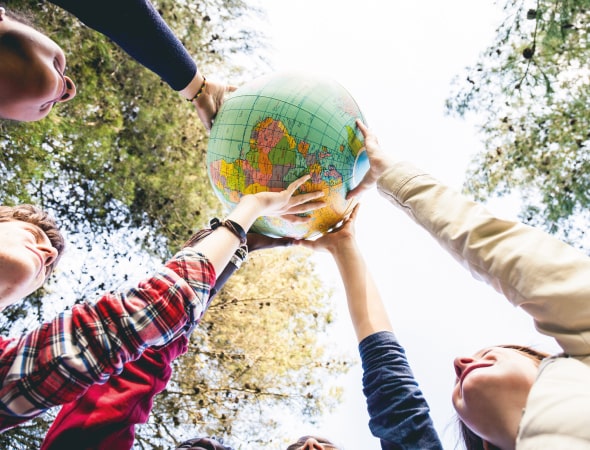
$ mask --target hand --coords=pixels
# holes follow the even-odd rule
[[[309,174],[301,177],[293,182],[285,189],[279,192],[259,192],[255,194],[244,195],[236,206],[230,213],[227,218],[235,221],[241,225],[245,230],[249,230],[252,225],[257,218],[263,216],[280,216],[284,219],[294,222],[304,222],[310,220],[312,217],[301,217],[296,215],[309,212],[326,206],[325,202],[317,199],[324,196],[323,191],[316,191],[294,195],[295,191],[303,185],[311,177]]]
[[[264,249],[268,249],[278,247],[288,246],[293,245],[294,239],[289,237],[274,238],[262,234],[251,232],[247,232],[247,243],[249,252],[251,252]]]
[[[204,90],[198,98],[192,102],[196,109],[198,115],[207,131],[210,131],[215,117],[221,106],[225,98],[226,94],[235,91],[238,87],[223,84],[207,80]]]
[[[365,175],[361,183],[347,194],[347,199],[355,197],[374,186],[378,178],[388,169],[392,166],[394,162],[380,147],[376,136],[359,120],[356,120],[357,126],[363,135],[365,147],[370,165],[369,171]]]
[[[326,206],[325,201],[314,201],[324,196],[323,191],[318,191],[305,193],[294,195],[295,191],[311,178],[311,175],[307,174],[292,182],[285,190],[278,192],[260,192],[242,197],[241,202],[255,200],[258,204],[258,212],[259,216],[281,216],[281,218],[294,222],[301,222],[309,220],[309,217],[303,217],[296,215],[306,213]]]
[[[356,245],[355,236],[355,230],[354,226],[360,204],[357,203],[350,215],[342,221],[342,223],[335,229],[323,235],[315,240],[297,240],[292,243],[295,245],[299,245],[317,251],[327,251],[334,254],[339,250],[342,250],[347,244]]]

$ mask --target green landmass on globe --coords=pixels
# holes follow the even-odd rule
[[[260,217],[251,230],[274,237],[286,236],[301,239],[314,238],[330,230],[352,211],[357,200],[346,200],[346,194],[360,182],[369,167],[361,136],[356,127],[356,120],[364,118],[358,106],[347,90],[334,80],[295,73],[281,73],[258,78],[242,86],[227,97],[216,116],[209,138],[207,153],[208,173],[214,190],[221,202],[231,210],[243,195],[264,191],[281,191],[296,179],[310,173],[312,178],[300,188],[299,192],[323,191],[327,206],[307,214],[312,219],[305,223],[293,223],[281,218]]]

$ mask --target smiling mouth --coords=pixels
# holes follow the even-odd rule
[[[477,369],[491,366],[491,364],[478,364],[469,367],[462,373],[460,379],[459,377],[459,382],[462,387],[462,385],[464,380],[467,375],[468,374]]]

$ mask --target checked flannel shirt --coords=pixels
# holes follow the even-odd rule
[[[213,267],[203,255],[190,248],[185,248],[174,256],[157,274],[125,293],[108,293],[94,303],[79,304],[21,338],[0,338],[0,430],[11,428],[40,414],[51,407],[73,401],[82,395],[93,384],[106,382],[111,375],[119,374],[126,362],[136,360],[148,347],[164,345],[191,329],[197,322],[206,308],[211,288],[214,284],[216,275]]]

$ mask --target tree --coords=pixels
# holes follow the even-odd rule
[[[541,0],[535,1],[511,0],[504,2],[505,21],[498,27],[495,41],[482,54],[475,66],[467,69],[467,75],[455,80],[455,90],[447,102],[448,111],[462,116],[473,112],[484,141],[485,150],[476,155],[467,176],[465,190],[479,199],[516,192],[523,193],[524,206],[521,215],[523,221],[540,226],[581,248],[590,217],[587,212],[590,205],[590,115],[587,109],[590,99],[590,82],[586,66],[590,53],[588,27],[590,0]]]
[[[209,184],[205,168],[206,135],[192,107],[155,76],[94,31],[86,28],[70,15],[48,3],[39,4],[34,0],[12,0],[10,6],[32,11],[51,37],[62,44],[68,57],[68,71],[79,84],[79,97],[59,107],[41,122],[16,124],[0,121],[0,201],[8,204],[34,201],[56,214],[67,233],[71,263],[62,262],[46,289],[29,297],[21,308],[14,307],[0,314],[0,330],[15,337],[78,302],[91,301],[102,292],[127,286],[153,271],[162,259],[168,258],[191,233],[205,225],[207,219],[222,212]],[[156,399],[152,420],[138,431],[138,447],[147,449],[168,448],[185,433],[206,432],[225,435],[233,442],[258,442],[260,448],[276,448],[280,425],[267,411],[287,408],[303,420],[311,421],[324,408],[333,408],[339,399],[339,392],[324,390],[324,377],[347,370],[348,361],[326,346],[321,337],[332,318],[328,292],[323,288],[303,248],[289,250],[263,251],[242,267],[227,289],[220,293],[200,329],[193,334],[190,353],[177,362],[174,379],[166,393]],[[196,56],[201,67],[215,68],[218,76],[241,69],[227,65],[230,57],[256,54],[261,39],[248,25],[249,4],[241,0],[209,0],[191,3],[160,0],[157,7]],[[38,448],[56,410],[0,436],[0,449]]]
[[[142,439],[147,434],[190,438],[202,433],[223,437],[235,448],[280,448],[288,440],[297,438],[298,429],[284,431],[278,418],[293,417],[300,423],[311,422],[323,412],[334,408],[340,400],[340,390],[326,390],[323,381],[348,369],[350,360],[318,342],[334,318],[329,294],[318,279],[308,251],[296,248],[271,250],[251,255],[249,260],[230,280],[227,287],[214,302],[203,321],[195,331],[188,354],[176,363],[173,381],[156,406],[149,423],[142,432]],[[170,429],[172,424],[176,424],[176,435]]]

